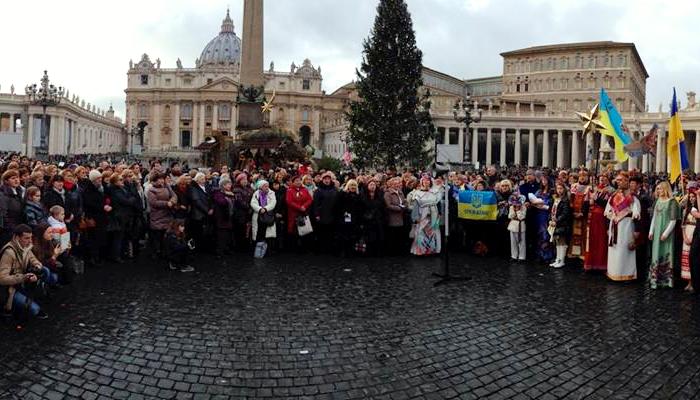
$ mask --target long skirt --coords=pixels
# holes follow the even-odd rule
[[[414,238],[410,252],[415,255],[423,255],[438,254],[441,250],[441,240],[439,219],[435,219],[434,225],[431,220],[431,216],[428,214],[427,216],[422,218],[414,225],[413,230]]]
[[[587,225],[588,229],[588,233],[586,236],[586,247],[584,261],[584,271],[597,270],[606,271],[608,268],[608,247],[607,220],[604,215],[604,209],[598,206],[594,206],[589,213],[589,220]]]
[[[609,236],[616,239],[615,243],[611,243],[607,250],[607,259],[609,262],[607,269],[607,275],[609,279],[616,281],[627,281],[637,279],[636,254],[632,245],[634,242],[634,225],[632,218],[628,217],[623,219],[616,225],[611,223],[609,229]],[[615,228],[617,231],[615,235]]]
[[[548,262],[555,258],[555,247],[551,240],[551,237],[548,231],[549,219],[549,211],[541,210],[537,210],[536,213],[537,246],[536,250],[537,260],[541,262]]]
[[[683,241],[681,256],[681,278],[684,280],[691,280],[691,267],[689,257],[690,253],[691,245],[687,244]],[[683,226],[684,236],[692,238],[695,230],[695,225],[687,224]]]

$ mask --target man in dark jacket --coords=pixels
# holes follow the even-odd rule
[[[66,195],[64,187],[64,178],[60,175],[56,175],[51,178],[48,190],[42,195],[42,201],[46,210],[50,210],[52,207],[57,205],[62,207],[65,212],[65,220],[66,224],[70,223],[73,218],[66,206]]]
[[[333,182],[333,177],[331,172],[325,172],[314,194],[312,206],[312,215],[314,219],[317,239],[317,252],[333,252],[335,249],[335,214],[336,200],[338,191]]]
[[[210,223],[209,218],[213,213],[213,209],[212,200],[209,192],[206,187],[206,175],[200,172],[196,174],[189,188],[189,195],[188,193],[190,207],[186,230],[194,241],[196,251],[200,252],[211,246],[206,246],[205,232],[210,227],[205,227]]]

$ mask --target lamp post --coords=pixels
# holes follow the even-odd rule
[[[140,135],[140,128],[136,126],[132,126],[130,130],[129,129],[128,134],[130,137],[130,155],[134,156],[133,155],[134,142],[134,138]]]
[[[48,106],[55,106],[59,104],[64,94],[64,87],[57,87],[50,83],[48,75],[46,70],[44,70],[44,74],[39,85],[35,84],[27,85],[25,88],[25,92],[29,100],[30,104],[42,106],[43,113],[42,116],[42,129],[40,141],[39,151],[48,153],[49,135],[46,111]]]
[[[464,141],[463,158],[462,163],[465,165],[469,164],[470,149],[469,142],[469,129],[471,124],[481,122],[482,110],[478,109],[475,105],[471,103],[469,94],[467,94],[465,98],[457,100],[453,107],[453,117],[456,122],[465,124],[465,132]]]

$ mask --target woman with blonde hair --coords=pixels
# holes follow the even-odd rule
[[[437,254],[441,252],[440,218],[438,204],[442,199],[438,192],[431,190],[432,186],[432,181],[429,175],[426,174],[421,177],[418,188],[409,194],[408,204],[411,210],[411,216],[414,223],[411,234],[413,241],[410,252],[415,255],[424,255]]]
[[[676,221],[679,217],[679,207],[678,203],[672,195],[671,187],[668,181],[663,181],[658,184],[655,192],[656,198],[649,235],[652,249],[652,256],[649,274],[649,281],[652,289],[668,287],[673,288],[674,248],[674,232]]]

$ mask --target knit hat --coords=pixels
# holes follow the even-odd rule
[[[94,169],[90,171],[88,176],[90,181],[94,181],[97,179],[102,177],[102,173],[97,170]]]
[[[256,190],[260,190],[265,184],[269,185],[269,182],[267,180],[261,179],[256,184]]]
[[[240,184],[240,183],[243,179],[247,179],[247,175],[244,173],[239,173],[236,177],[235,179],[236,183]]]

